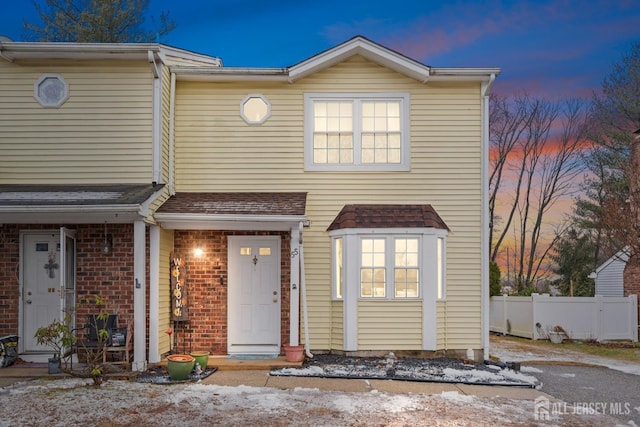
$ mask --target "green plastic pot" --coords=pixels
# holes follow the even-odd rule
[[[199,364],[201,369],[204,370],[207,368],[208,361],[210,352],[208,351],[194,351],[189,354],[195,359],[195,363]]]
[[[167,366],[171,380],[185,380],[189,378],[190,374],[194,367],[195,363],[195,358],[189,355],[185,354],[175,354],[167,357]]]

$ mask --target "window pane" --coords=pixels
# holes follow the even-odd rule
[[[418,254],[419,242],[417,238],[410,238],[406,239],[400,238],[395,240],[395,269],[394,273],[395,283],[395,297],[399,298],[418,297],[419,281],[419,271],[418,266],[419,258]]]
[[[315,120],[315,131],[318,132],[326,132],[327,130],[327,121],[326,117],[316,117]]]
[[[437,298],[441,299],[445,298],[445,281],[444,277],[445,265],[444,250],[445,252],[444,242],[444,238],[438,238],[437,245],[437,251],[436,255],[437,259]]]
[[[391,101],[387,103],[387,113],[389,117],[399,117],[400,115],[400,102],[398,101]]]
[[[336,289],[335,287],[336,294],[336,298],[342,298],[343,280],[343,242],[342,238],[338,238],[333,242],[335,242],[334,263],[334,270]]]
[[[386,293],[385,255],[385,239],[361,239],[361,296],[366,297],[385,297]]]
[[[259,248],[259,255],[264,256],[270,256],[271,254],[271,248],[269,247],[263,247]]]
[[[389,117],[387,123],[387,130],[396,132],[400,131],[400,122],[399,117]]]

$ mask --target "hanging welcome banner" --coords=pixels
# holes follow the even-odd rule
[[[186,270],[183,259],[172,254],[171,259],[171,321],[187,321],[187,303],[186,280]]]

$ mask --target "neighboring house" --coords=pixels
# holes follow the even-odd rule
[[[603,263],[593,272],[588,276],[595,280],[595,294],[610,297],[624,297],[624,284],[623,277],[624,269],[629,257],[628,249],[624,248]]]
[[[206,349],[218,354],[279,353],[283,344],[306,343],[308,350],[371,354],[389,351],[462,356],[471,348],[480,360],[488,350],[488,272],[487,237],[488,97],[498,68],[438,68],[426,66],[360,36],[288,68],[273,69],[224,67],[219,60],[161,45],[111,45],[2,42],[0,46],[0,225],[0,298],[5,309],[0,319],[0,335],[19,333],[21,355],[27,357],[42,351],[31,338],[36,327],[75,307],[77,296],[97,293],[107,297],[108,309],[134,324],[134,369],[140,370],[172,350]],[[78,323],[89,313],[75,312]]]

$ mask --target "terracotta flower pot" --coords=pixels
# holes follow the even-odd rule
[[[302,345],[293,346],[286,344],[284,344],[285,357],[286,361],[291,362],[301,362],[304,358],[304,346]]]
[[[189,355],[185,354],[175,354],[167,357],[167,366],[169,373],[171,379],[176,380],[184,380],[188,379],[190,374],[194,367],[195,363],[195,358]]]
[[[208,351],[193,351],[189,354],[195,359],[195,363],[199,364],[201,369],[204,370],[207,368],[208,361],[210,352]]]

